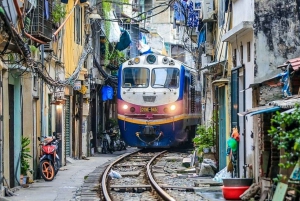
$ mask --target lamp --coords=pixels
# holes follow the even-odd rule
[[[96,9],[94,10],[93,10],[91,14],[89,16],[90,19],[102,19],[100,15],[98,14]]]

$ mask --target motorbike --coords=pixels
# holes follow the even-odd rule
[[[42,138],[38,137],[38,139],[40,142],[40,167],[40,171],[42,178],[46,181],[52,181],[57,173],[60,167],[60,160],[58,154],[58,140],[54,137],[56,136],[49,137],[43,136]]]
[[[101,152],[104,154],[109,153],[107,152],[113,153],[113,149],[112,144],[113,142],[110,137],[108,133],[107,131],[106,133],[105,129],[102,134],[102,148]]]
[[[103,131],[102,136],[102,153],[106,154],[107,153],[109,152],[112,153],[115,151],[127,150],[126,149],[126,145],[124,141],[120,139],[120,135],[119,130],[118,128],[110,128],[112,129],[105,130]]]

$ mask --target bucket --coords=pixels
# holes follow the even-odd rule
[[[99,153],[101,153],[102,149],[101,147],[97,147],[98,154]]]

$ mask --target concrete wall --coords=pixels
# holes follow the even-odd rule
[[[243,21],[253,21],[254,19],[254,0],[238,0],[232,3],[233,14],[233,18],[232,25],[233,27],[237,25]]]
[[[300,1],[290,0],[283,1],[281,0],[255,0],[255,21],[254,28],[256,57],[255,58],[255,82],[258,82],[274,76],[281,72],[276,67],[291,58],[299,57],[300,53],[300,37],[299,39],[300,30],[299,26],[300,22],[300,10],[299,12]]]
[[[171,23],[170,18],[170,9],[167,9],[167,10],[163,12],[158,15],[154,16],[152,19],[152,23]],[[166,4],[168,2],[160,1],[159,2],[155,0],[153,2],[154,6],[152,7],[154,7],[158,6],[158,8],[153,10],[152,13],[153,14],[158,13],[162,11],[166,8],[168,7],[164,6],[160,6],[159,5],[162,3]]]

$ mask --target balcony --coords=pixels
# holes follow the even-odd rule
[[[52,4],[53,0],[48,0],[48,5],[45,5],[45,1],[37,1],[37,6],[35,10],[34,8],[34,11],[30,13],[29,18],[33,20],[29,23],[31,23],[31,26],[28,32],[30,34],[34,37],[38,39],[46,42],[50,42],[52,38],[52,23],[53,25],[52,18]]]

